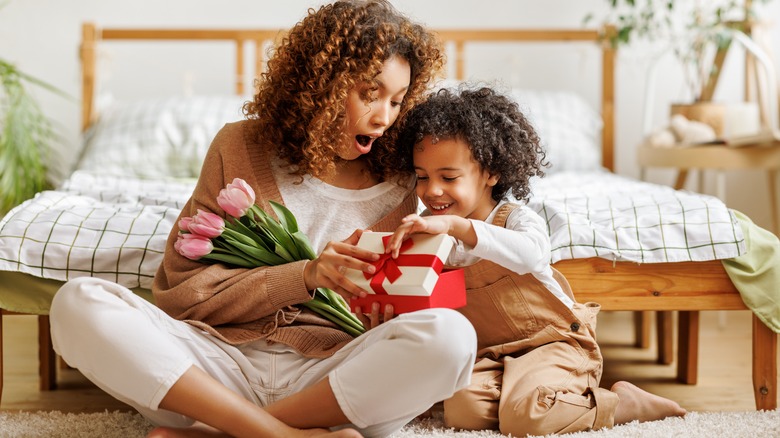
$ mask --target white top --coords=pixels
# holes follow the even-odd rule
[[[564,293],[558,282],[554,279],[550,262],[550,240],[544,220],[526,205],[522,205],[512,211],[506,220],[506,227],[491,225],[498,210],[507,201],[501,201],[494,209],[485,221],[471,220],[478,239],[475,247],[469,248],[462,241],[458,240],[448,259],[448,264],[454,266],[468,266],[485,259],[498,264],[520,275],[531,274],[545,286],[548,290],[568,307],[572,308],[574,303],[570,297]]]
[[[329,241],[340,241],[346,239],[357,229],[367,229],[396,208],[406,197],[411,187],[403,187],[391,182],[383,182],[367,189],[354,190],[335,187],[309,175],[304,175],[302,183],[300,176],[288,174],[288,167],[279,167],[280,161],[277,157],[272,165],[273,173],[286,207],[295,215],[300,230],[306,234],[315,252],[319,255]]]

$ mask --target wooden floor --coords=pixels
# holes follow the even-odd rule
[[[632,347],[631,313],[625,312],[603,312],[599,317],[598,337],[605,356],[605,370],[602,386],[608,387],[617,380],[628,380],[649,391],[677,400],[685,408],[691,411],[743,411],[755,409],[751,386],[751,353],[750,330],[751,316],[748,311],[732,312],[701,312],[701,325],[699,380],[697,385],[684,385],[675,382],[675,365],[656,365],[654,349],[637,349]],[[5,331],[4,348],[5,368],[1,410],[17,411],[56,410],[67,412],[97,412],[130,409],[91,384],[77,371],[71,369],[59,370],[59,390],[44,392],[38,390],[37,368],[37,324],[34,317],[26,316],[4,316]]]

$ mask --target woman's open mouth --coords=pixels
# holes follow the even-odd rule
[[[365,135],[357,135],[356,137],[357,149],[361,154],[365,154],[369,152],[374,139],[373,137]]]

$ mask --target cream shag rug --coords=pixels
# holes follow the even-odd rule
[[[576,433],[556,436],[568,438],[637,438],[676,437],[707,438],[780,437],[780,411],[752,411],[748,412],[709,412],[705,413],[689,412],[685,418],[671,418],[661,421],[620,425],[608,430]],[[59,412],[0,412],[0,438],[18,437],[89,438],[124,438],[143,437],[153,427],[139,415],[125,412],[112,412],[85,414],[67,414]],[[503,436],[495,432],[462,432],[445,429],[439,417],[435,415],[432,419],[414,421],[391,438],[441,437],[446,438],[494,438]]]

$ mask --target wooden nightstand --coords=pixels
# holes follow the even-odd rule
[[[725,184],[724,170],[765,170],[768,175],[768,190],[773,230],[776,234],[780,234],[780,220],[778,210],[778,195],[777,191],[778,175],[780,168],[780,140],[771,140],[761,144],[733,147],[722,145],[711,145],[688,147],[661,148],[646,146],[641,146],[638,150],[637,160],[641,170],[641,179],[645,179],[646,167],[661,167],[678,169],[678,175],[673,188],[680,189],[684,187],[690,169],[709,170],[718,171],[718,196],[724,200]]]

